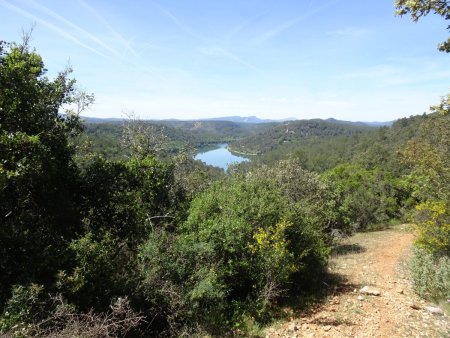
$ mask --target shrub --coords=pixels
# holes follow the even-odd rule
[[[417,235],[413,257],[410,264],[411,274],[416,292],[423,297],[437,302],[440,300],[450,298],[450,225],[447,208],[444,202],[433,202],[429,201],[420,204],[416,207]]]
[[[335,219],[334,220],[336,228],[349,232],[358,229],[366,229],[369,225],[384,222],[391,218],[400,217],[400,205],[397,197],[398,191],[397,184],[390,175],[379,170],[368,170],[355,165],[345,164],[336,167],[323,174],[322,178],[330,189],[330,196],[334,204]]]
[[[267,320],[273,306],[291,290],[311,286],[325,267],[328,252],[321,229],[317,229],[301,214],[275,181],[267,178],[236,177],[215,185],[193,200],[187,221],[183,223],[176,235],[163,231],[153,232],[147,242],[141,246],[140,257],[144,291],[148,298],[163,305],[171,318],[197,324],[211,331],[223,328],[223,323],[228,323],[228,328],[248,318],[253,318],[259,322]]]
[[[418,233],[416,243],[419,247],[437,256],[450,256],[450,222],[446,206],[444,202],[429,202],[420,203],[416,208],[417,212],[416,216]]]
[[[450,298],[450,258],[445,256],[437,258],[432,254],[425,250],[420,248],[415,248],[414,251],[413,257],[410,262],[410,269],[415,291],[422,297],[430,300],[437,301]]]
[[[12,294],[8,301],[0,318],[0,333],[5,333],[13,330],[18,333],[14,335],[20,337],[20,334],[27,331],[31,324],[44,318],[46,311],[46,303],[43,294],[43,285],[32,284],[28,286],[15,285],[12,290]]]
[[[49,338],[64,338],[81,337],[85,338],[114,337],[124,337],[129,332],[136,329],[144,320],[142,315],[133,311],[127,298],[119,298],[111,304],[109,311],[102,313],[96,313],[92,310],[85,313],[77,312],[74,307],[64,302],[60,295],[47,297],[46,301],[48,309],[44,312],[42,308],[42,299],[40,308],[36,308],[36,295],[40,294],[42,290],[34,286],[27,288],[19,287],[15,289],[15,293],[9,303],[16,303],[13,308],[9,307],[8,311],[13,311],[13,317],[9,314],[0,319],[0,333],[3,333],[2,337],[26,338],[28,337]],[[15,320],[11,320],[14,316]],[[16,302],[20,299],[19,303]]]

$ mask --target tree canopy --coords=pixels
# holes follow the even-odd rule
[[[446,20],[450,20],[450,5],[449,1],[445,0],[396,0],[395,5],[398,15],[403,15],[410,14],[413,21],[416,22],[422,17],[432,13],[442,16]],[[438,45],[439,51],[450,52],[450,37],[447,40]],[[450,31],[450,25],[446,28]]]

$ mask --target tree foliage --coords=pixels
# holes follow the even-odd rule
[[[25,43],[21,45],[1,43],[0,49],[0,201],[1,226],[0,231],[0,299],[4,299],[12,284],[32,282],[47,283],[53,278],[55,271],[64,261],[66,243],[74,237],[78,223],[75,201],[77,170],[72,160],[73,151],[68,144],[68,138],[82,130],[76,115],[61,115],[60,110],[64,105],[71,102],[74,92],[74,80],[69,78],[70,69],[63,71],[52,81],[45,76],[46,71],[41,57]]]
[[[445,21],[450,20],[450,5],[449,1],[445,0],[395,0],[395,6],[397,10],[397,15],[403,15],[410,14],[413,21],[416,22],[422,17],[432,13],[436,14],[444,18]],[[450,38],[439,45],[439,51],[450,52]],[[450,25],[446,28],[450,30]]]
[[[177,236],[164,232],[154,232],[141,249],[141,268],[145,293],[153,302],[165,305],[163,310],[171,314],[166,318],[172,318],[172,328],[184,321],[218,329],[224,323],[240,323],[247,314],[263,322],[274,305],[292,290],[308,289],[312,280],[319,276],[325,266],[328,250],[322,230],[307,220],[305,216],[297,212],[293,202],[286,196],[275,180],[265,177],[244,177],[236,176],[213,186],[193,200],[187,220],[181,226]]]
[[[333,208],[337,227],[346,230],[346,232],[351,232],[357,229],[365,230],[369,225],[381,223],[400,216],[399,212],[400,206],[397,183],[389,173],[378,170],[368,170],[356,165],[345,164],[337,166],[331,170],[327,171],[323,176],[324,181],[329,185],[331,190],[330,194],[334,204]]]

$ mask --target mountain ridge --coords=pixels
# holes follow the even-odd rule
[[[212,121],[222,121],[238,123],[250,124],[281,123],[291,121],[315,121],[320,120],[337,124],[343,124],[359,126],[367,126],[374,127],[391,126],[396,121],[352,121],[340,120],[335,118],[319,119],[321,118],[305,119],[299,119],[292,117],[280,119],[262,119],[256,116],[245,116],[233,115],[235,116],[214,117],[210,118],[188,119],[177,119],[173,118],[169,119],[142,119],[142,121],[146,121],[154,123],[169,122],[189,122]],[[128,119],[122,118],[107,117],[103,118],[97,117],[81,116],[82,119],[89,123],[122,123]]]

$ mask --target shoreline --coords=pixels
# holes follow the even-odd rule
[[[254,156],[258,156],[258,154],[252,153],[247,153],[238,151],[231,149],[229,145],[228,144],[226,148],[232,153],[241,154],[239,155]]]

